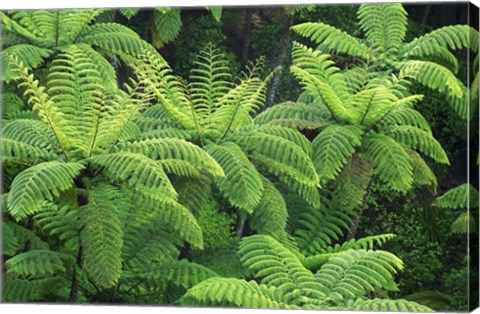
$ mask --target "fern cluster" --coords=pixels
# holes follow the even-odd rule
[[[332,53],[350,56],[362,61],[360,68],[368,67],[370,74],[386,80],[392,72],[399,76],[404,76],[434,90],[441,92],[447,96],[455,112],[465,119],[471,118],[476,109],[472,104],[478,101],[478,84],[473,84],[469,87],[465,86],[456,76],[459,69],[458,61],[452,52],[462,49],[471,49],[473,53],[478,54],[478,32],[468,25],[460,25],[446,26],[435,30],[409,42],[404,42],[407,30],[407,13],[401,4],[365,4],[360,6],[357,12],[358,23],[365,37],[356,38],[332,26],[319,22],[308,22],[293,26],[293,30],[301,36],[308,38],[318,45],[317,50],[326,53]],[[475,77],[474,81],[478,83],[478,71],[474,70]]]

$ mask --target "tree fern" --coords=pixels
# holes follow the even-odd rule
[[[188,290],[178,303],[185,305],[212,305],[261,308],[293,308],[318,309],[349,308],[355,306],[367,306],[373,303],[410,310],[429,310],[429,308],[410,301],[402,300],[375,299],[370,300],[365,297],[365,293],[376,287],[382,287],[388,290],[394,289],[393,276],[397,270],[403,268],[400,260],[392,254],[384,251],[360,250],[348,250],[330,258],[315,275],[303,266],[299,258],[271,237],[263,235],[255,235],[243,239],[239,250],[244,264],[254,272],[255,276],[260,283],[230,278],[213,277],[203,281]]]
[[[459,49],[469,48],[476,54],[478,49],[474,43],[478,41],[478,32],[467,25],[454,25],[442,27],[406,43],[405,39],[407,30],[407,13],[401,4],[365,4],[360,6],[357,12],[360,28],[365,36],[364,40],[352,36],[332,26],[321,23],[308,22],[293,26],[292,29],[300,35],[310,39],[318,45],[319,49],[329,53],[345,54],[357,59],[364,60],[354,68],[370,66],[370,71],[375,75],[388,75],[393,72],[406,74],[409,81],[414,80],[430,88],[445,94],[449,97],[455,111],[465,119],[469,117],[465,113],[467,95],[466,88],[455,76],[458,69],[458,63],[452,52]],[[402,96],[408,96],[404,92]],[[424,61],[426,57],[429,61]]]
[[[25,39],[26,43],[8,47],[2,52],[2,56],[8,61],[8,54],[16,57],[26,66],[30,68],[36,68],[45,63],[45,59],[55,54],[55,50],[65,49],[70,45],[79,45],[80,49],[96,59],[106,70],[100,72],[108,86],[112,86],[116,81],[115,73],[108,61],[105,60],[105,56],[111,54],[119,56],[125,54],[138,58],[142,50],[147,50],[155,53],[154,49],[139,37],[135,32],[124,26],[114,23],[94,23],[95,19],[105,10],[93,9],[84,9],[82,10],[33,10],[15,11],[8,14],[1,13],[1,18],[7,31],[17,35]],[[14,72],[4,60],[4,76],[7,82],[17,77]],[[91,52],[94,46],[99,53]]]

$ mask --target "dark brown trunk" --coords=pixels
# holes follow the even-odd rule
[[[242,49],[241,58],[243,62],[247,62],[249,55],[249,49],[251,37],[251,30],[252,22],[251,24],[252,9],[245,8],[244,13],[245,17],[244,24],[244,28],[242,42]]]
[[[284,63],[289,45],[291,35],[291,31],[290,29],[293,24],[293,15],[288,15],[288,16],[282,37],[279,43],[277,55],[273,57],[276,58],[274,65],[274,68],[280,68]],[[266,109],[273,104],[276,91],[278,87],[279,81],[283,71],[282,67],[280,70],[273,74],[273,77],[271,78],[270,87],[268,91],[265,107]]]
[[[76,303],[79,288],[79,284],[78,280],[76,276],[76,266],[80,267],[81,267],[82,259],[82,247],[80,244],[76,259],[76,265],[75,267],[74,265],[72,279],[70,292],[68,301],[71,303]]]
[[[358,211],[354,217],[352,219],[352,223],[350,227],[346,237],[346,241],[348,241],[354,238],[356,234],[360,220],[361,216],[362,218],[363,211],[366,205],[366,203],[369,193],[372,182],[371,178],[367,186],[365,194],[363,197],[361,205],[358,207]]]

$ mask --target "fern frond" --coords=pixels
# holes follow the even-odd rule
[[[402,261],[392,254],[385,251],[359,250],[348,250],[330,258],[320,269],[314,276],[315,280],[324,287],[322,290],[331,295],[338,294],[349,299],[365,296],[368,292],[373,291],[375,287],[389,291],[392,290],[391,282],[397,271],[402,269],[403,265]]]
[[[371,74],[366,68],[359,66],[342,71],[345,80],[348,92],[353,95],[361,91],[368,83],[369,77],[370,79]]]
[[[405,149],[410,158],[410,162],[413,168],[413,172],[414,184],[419,186],[424,185],[428,186],[435,192],[438,185],[437,178],[433,172],[422,157],[415,151],[410,149]]]
[[[147,271],[136,274],[134,276],[145,280],[147,285],[151,287],[164,287],[169,283],[188,289],[210,278],[219,277],[219,275],[210,269],[197,263],[190,262],[187,260],[183,259],[181,260],[151,265]]]
[[[259,233],[272,235],[285,229],[288,218],[288,213],[285,201],[282,195],[275,187],[272,182],[262,176],[263,188],[263,195],[258,205],[254,210],[249,222],[250,226]]]
[[[19,241],[15,235],[13,230],[10,226],[10,225],[4,222],[2,222],[2,235],[3,247],[2,245],[3,250],[3,254],[8,257],[14,256],[20,247],[19,242]]]
[[[60,148],[53,132],[46,124],[41,121],[28,119],[17,119],[3,126],[2,133],[3,138],[16,141],[48,151],[54,152],[61,154]]]
[[[179,238],[189,242],[194,247],[199,248],[203,248],[203,242],[202,231],[195,218],[187,208],[175,200],[167,196],[153,194],[143,190],[135,190],[134,201],[143,206],[147,207],[155,217],[161,221],[171,230],[176,233],[177,238]]]
[[[360,26],[364,33],[368,42],[371,44],[374,49],[381,53],[394,53],[398,51],[404,40],[407,28],[407,13],[401,4],[392,4],[365,4],[361,5],[357,12]]]
[[[452,298],[448,295],[439,291],[433,290],[422,290],[424,291],[417,292],[404,296],[404,299],[408,301],[412,301],[420,304],[425,305],[436,311],[447,310],[450,306],[452,302]]]
[[[50,236],[54,236],[65,243],[67,247],[70,245],[74,248],[78,243],[78,239],[80,226],[78,222],[78,208],[73,208],[69,206],[63,206],[59,207],[55,206],[47,206],[34,216],[35,222],[37,222],[41,229],[47,231]]]
[[[476,220],[475,220],[473,215],[469,212],[464,212],[458,216],[456,220],[452,223],[451,228],[451,232],[454,233],[461,233],[465,234],[478,232],[477,231],[477,225]]]
[[[102,79],[93,61],[76,46],[70,46],[69,48],[60,53],[54,61],[49,69],[48,80],[48,92],[51,100],[62,113],[62,119],[71,127],[64,132],[69,139],[69,146],[71,150],[75,149],[75,153],[81,150],[82,156],[90,156],[95,145],[96,137],[102,109],[104,105],[103,98],[103,90]]]
[[[191,100],[201,125],[209,124],[208,119],[214,108],[220,100],[230,89],[232,85],[229,81],[231,75],[224,54],[222,53],[212,45],[209,45],[198,54],[191,71],[189,89],[191,96]]]
[[[433,136],[430,132],[422,130],[412,126],[405,125],[401,126],[395,126],[388,129],[386,133],[389,136],[399,143],[401,143],[413,149],[418,150],[428,156],[435,160],[436,162],[444,164],[449,164],[449,161],[445,151],[443,149],[440,144]]]
[[[358,239],[352,239],[341,244],[337,244],[334,246],[330,246],[325,248],[322,253],[312,256],[306,257],[303,262],[304,266],[313,271],[318,269],[324,264],[332,257],[337,255],[342,252],[352,249],[357,250],[361,249],[366,250],[370,249],[371,250],[376,246],[382,246],[386,242],[390,240],[396,236],[392,234],[381,234],[383,235],[370,236]]]
[[[293,143],[302,149],[304,153],[308,156],[312,157],[312,145],[310,141],[300,132],[287,127],[281,126],[275,126],[265,125],[263,126],[256,126],[246,129],[248,132],[272,135],[285,139]]]
[[[308,207],[300,214],[294,234],[296,242],[301,252],[307,256],[320,254],[335,241],[340,239],[343,235],[343,230],[347,230],[352,222],[351,217],[354,213],[343,208],[339,208],[334,210],[328,202],[324,201],[319,209],[315,209]]]
[[[282,126],[300,130],[312,130],[324,127],[330,124],[329,117],[323,110],[314,106],[297,102],[298,103],[290,102],[284,102],[268,108],[256,116],[254,119],[255,124],[260,125],[271,125]]]
[[[63,278],[59,276],[32,280],[25,279],[4,278],[2,288],[2,301],[7,302],[18,302],[37,301],[41,301],[45,296],[67,284]]]
[[[11,222],[4,222],[5,225],[12,231],[13,235],[17,240],[20,248],[24,247],[27,242],[31,250],[49,250],[49,245],[44,241],[34,232],[18,224]],[[8,206],[5,207],[8,208]]]
[[[116,210],[111,204],[103,203],[96,203],[92,202],[79,208],[79,217],[83,227],[81,231],[80,236],[83,251],[83,267],[87,272],[93,281],[101,288],[109,288],[116,284],[120,277],[122,266],[121,251],[123,244],[123,233],[120,221],[116,214]]]
[[[140,10],[139,8],[120,8],[119,10],[120,14],[124,16],[125,17],[130,20],[130,19],[136,15],[137,15]]]
[[[399,192],[406,192],[411,188],[413,181],[413,169],[410,163],[409,157],[402,146],[393,139],[383,134],[374,134],[365,139],[365,144],[367,148],[366,157],[370,162],[372,164],[374,173],[392,189]]]
[[[19,87],[25,88],[25,95],[28,96],[28,103],[33,104],[32,111],[37,113],[41,120],[45,122],[53,132],[57,142],[61,148],[64,154],[68,157],[67,152],[67,145],[69,141],[67,134],[71,129],[71,126],[68,126],[67,121],[63,117],[62,112],[58,109],[45,91],[45,87],[39,85],[39,81],[34,79],[33,74],[29,74],[29,71],[21,62],[16,64],[22,72],[22,83],[19,84]]]
[[[397,106],[397,97],[389,90],[383,87],[376,87],[378,88],[369,89],[362,91],[350,97],[344,104],[354,118],[356,122],[367,127],[368,128],[378,123],[386,115]]]
[[[61,273],[66,271],[64,260],[71,257],[54,251],[46,250],[33,250],[16,255],[15,257],[8,259],[5,263],[7,269],[7,273],[11,275],[17,275],[26,278],[39,278],[51,276],[55,274]]]
[[[322,183],[325,181],[335,179],[338,174],[351,156],[355,153],[355,148],[361,144],[362,140],[363,131],[356,126],[342,125],[330,125],[320,132],[312,142],[313,150],[313,160],[318,174]]]
[[[436,63],[428,61],[413,60],[409,61],[398,62],[397,67],[404,71],[405,75],[411,76],[420,83],[439,92],[446,92],[453,97],[460,98],[463,96],[462,84],[456,76],[446,68]]]
[[[269,172],[278,177],[280,181],[286,184],[309,202],[313,206],[318,206],[319,202],[318,195],[316,189],[319,184],[319,179],[316,173],[313,163],[308,155],[297,145],[283,138],[277,136],[266,134],[257,134],[253,132],[247,132],[243,134],[241,132],[233,137],[235,143],[242,147],[243,150],[248,153],[251,159],[257,162],[264,167]]]
[[[316,50],[316,51],[294,41],[292,51],[292,61],[295,67],[305,71],[327,85],[335,94],[340,100],[345,100],[350,95],[348,95],[346,83],[341,72],[339,72],[339,68],[334,66],[334,62],[330,59],[330,55],[322,53],[323,52]]]
[[[94,166],[104,168],[108,176],[120,182],[125,182],[131,188],[135,190],[142,190],[146,193],[150,193],[162,195],[175,198],[177,194],[172,185],[167,175],[160,164],[144,155],[136,153],[124,152],[120,152],[110,154],[95,156],[89,159]]]
[[[293,26],[292,30],[299,34],[300,36],[309,38],[312,41],[320,45],[321,50],[326,50],[325,52],[339,53],[361,58],[367,61],[375,58],[371,50],[363,42],[341,30],[329,25],[322,23],[316,23],[308,22]]]
[[[426,306],[417,303],[412,301],[401,300],[379,299],[375,299],[367,300],[363,299],[359,299],[352,304],[345,307],[352,310],[367,311],[377,311],[396,312],[400,311],[409,312],[433,312],[433,310]]]
[[[219,22],[221,20],[223,8],[219,6],[210,6],[205,8],[210,12],[215,21]]]
[[[162,43],[167,43],[173,40],[177,37],[180,32],[182,24],[180,13],[180,9],[174,8],[158,8],[154,10],[154,22],[156,33]],[[161,46],[162,45],[157,45],[157,48]]]
[[[183,161],[191,165],[196,169],[206,171],[214,176],[224,176],[224,173],[220,165],[212,157],[199,147],[184,140],[171,138],[163,138],[159,139],[154,139],[139,141],[120,143],[115,146],[113,151],[121,151],[144,155],[153,160],[159,160],[163,163],[167,160]]]
[[[415,55],[417,52],[424,51],[430,51],[439,47],[454,50],[471,47],[474,49],[474,46],[470,36],[471,33],[477,33],[477,38],[479,33],[467,25],[449,25],[435,30],[420,37],[416,38],[409,43],[406,43],[402,48],[400,52],[406,57],[411,55]]]
[[[17,80],[19,77],[17,68],[13,65],[11,65],[10,61],[12,57],[16,57],[22,64],[30,69],[35,69],[44,62],[44,60],[50,56],[53,53],[52,50],[35,46],[28,44],[19,44],[4,49],[1,54],[2,64],[2,74],[0,77],[0,79],[8,83],[13,80]]]
[[[264,189],[260,175],[254,165],[250,162],[245,154],[239,146],[232,142],[226,142],[221,145],[210,144],[205,147],[206,151],[219,163],[225,173],[225,177],[216,178],[215,182],[222,193],[229,201],[233,205],[243,209],[249,213],[252,213],[254,209],[260,202]]]
[[[56,158],[56,156],[44,149],[28,144],[18,141],[5,138],[0,139],[1,142],[2,160],[7,162],[14,161],[26,163],[33,162],[46,161],[51,160]]]
[[[61,192],[66,190],[73,186],[73,180],[80,172],[84,168],[84,164],[71,162],[67,163],[58,161],[50,161],[35,165],[25,170],[15,177],[12,183],[11,190],[8,197],[8,212],[17,220],[22,219],[40,210],[43,205],[48,201],[52,201],[59,196]]]
[[[272,290],[263,286],[259,286],[254,280],[248,282],[244,280],[225,278],[210,278],[200,283],[187,291],[187,292],[178,302],[183,305],[209,305],[232,306],[247,308],[284,308],[288,306],[275,300]]]
[[[371,180],[373,173],[372,167],[367,160],[357,155],[353,155],[352,157],[334,182],[333,199],[336,205],[335,207],[351,210],[356,208],[362,204],[364,198]]]
[[[448,191],[436,199],[431,205],[435,206],[439,208],[452,209],[457,209],[478,208],[479,193],[472,185],[468,184],[462,184]]]
[[[301,296],[303,295],[315,298],[320,298],[325,295],[317,290],[321,290],[321,285],[315,282],[312,273],[304,267],[300,260],[292,253],[270,236],[262,235],[256,235],[241,239],[239,253],[243,264],[249,269],[255,273],[255,277],[261,279],[261,284],[276,287],[275,295],[277,300],[288,300],[288,304],[301,304]]]
[[[341,122],[351,122],[352,118],[350,114],[343,104],[341,100],[333,90],[330,86],[323,82],[315,76],[312,75],[306,71],[294,65],[291,67],[291,71],[301,83],[304,87],[305,90],[313,96],[318,98],[325,104],[336,121]]]
[[[390,113],[385,116],[379,124],[380,129],[384,129],[388,128],[392,126],[402,126],[406,125],[414,127],[428,132],[432,132],[431,131],[428,121],[419,112],[414,109],[406,107],[407,106],[397,105]]]

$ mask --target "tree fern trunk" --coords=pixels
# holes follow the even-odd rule
[[[76,259],[76,265],[74,266],[72,278],[71,287],[68,301],[71,303],[75,303],[77,300],[77,296],[79,287],[79,283],[77,278],[76,275],[77,269],[76,271],[76,266],[81,267],[82,257],[82,247],[80,244]]]
[[[248,59],[249,50],[251,35],[251,16],[252,14],[251,9],[246,8],[244,14],[245,18],[244,23],[244,28],[242,42],[242,52],[241,57],[243,62],[246,62]]]
[[[351,226],[350,227],[349,231],[346,237],[346,241],[348,241],[354,238],[356,234],[360,220],[362,216],[363,212],[370,190],[370,189],[372,182],[372,178],[370,178],[369,182],[366,189],[361,205],[358,207],[358,211],[354,217],[353,217]]]
[[[282,37],[279,43],[279,47],[278,56],[277,56],[274,64],[274,68],[281,67],[284,63],[289,45],[291,35],[291,31],[290,29],[293,24],[293,15],[288,15],[288,16]],[[273,104],[274,99],[276,91],[278,87],[279,81],[281,76],[284,70],[282,69],[273,74],[271,81],[269,90],[267,96],[265,108],[267,108]]]
[[[238,221],[236,233],[237,237],[241,238],[242,237],[244,232],[245,224],[247,218],[246,213],[242,211],[242,212],[239,213],[239,219]]]

